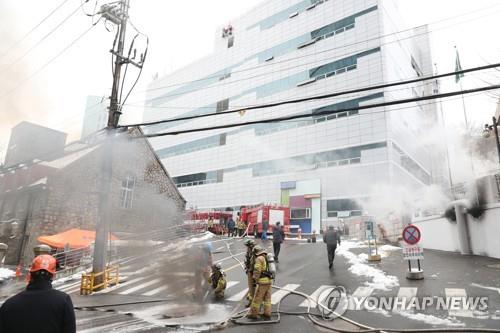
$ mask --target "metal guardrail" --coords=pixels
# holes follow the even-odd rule
[[[101,289],[106,288],[111,285],[115,285],[119,284],[119,265],[114,265],[108,267],[105,271],[97,273],[86,273],[82,274],[80,290],[80,295],[89,295],[93,292]],[[100,278],[102,276],[102,283],[95,284],[96,278]]]

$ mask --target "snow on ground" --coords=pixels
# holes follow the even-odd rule
[[[396,246],[394,246],[387,244],[385,244],[377,248],[381,251],[394,251],[401,250],[401,248]]]
[[[5,268],[0,268],[0,280],[7,279],[15,276],[15,271]]]
[[[187,242],[190,243],[201,242],[207,240],[208,240],[214,237],[214,234],[210,232],[205,232],[202,236],[198,237],[194,237],[188,240]]]
[[[349,249],[358,247],[359,242],[344,241],[338,249],[337,254],[345,257],[350,265],[348,269],[350,272],[356,275],[370,278],[371,280],[364,283],[365,285],[378,290],[387,291],[395,287],[399,286],[399,281],[397,277],[390,275],[375,267],[367,264],[367,254],[357,255],[350,251]]]
[[[423,322],[430,325],[438,326],[443,327],[443,326],[450,327],[462,327],[466,325],[462,322],[458,321],[454,319],[446,318],[442,318],[431,315],[420,313],[413,313],[405,311],[399,311],[398,314],[406,318],[414,320]]]

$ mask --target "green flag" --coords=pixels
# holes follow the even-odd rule
[[[455,68],[455,72],[462,71],[462,69],[459,56],[458,50],[456,50],[456,59]],[[455,80],[457,84],[463,76],[464,78],[464,74],[462,73],[457,73],[455,76]]]

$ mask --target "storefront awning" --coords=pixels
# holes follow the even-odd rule
[[[82,248],[87,247],[95,241],[95,231],[85,230],[74,228],[58,234],[47,236],[39,236],[37,239],[40,243],[48,245],[54,248],[64,248],[67,244],[71,249]],[[110,239],[115,240],[118,238],[111,234]]]

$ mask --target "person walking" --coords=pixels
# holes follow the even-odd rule
[[[255,282],[253,278],[254,255],[253,250],[255,243],[253,240],[249,239],[244,243],[247,248],[244,264],[247,277],[248,290],[247,297],[248,303],[246,307],[250,306],[253,299],[254,294],[255,290]]]
[[[76,333],[76,323],[74,309],[70,296],[63,292],[52,288],[52,281],[56,272],[56,262],[55,258],[47,254],[36,256],[33,261],[29,273],[29,283],[25,290],[6,300],[0,308],[0,332],[8,333],[13,332],[61,333]]]
[[[285,238],[285,234],[283,228],[284,227],[280,225],[280,222],[277,222],[275,226],[273,228],[273,242],[274,258],[276,263],[280,263],[278,257],[280,252],[281,244],[284,240]]]
[[[232,217],[230,217],[227,223],[228,231],[228,237],[233,237],[234,235],[235,226],[235,222]]]
[[[258,319],[261,305],[264,307],[263,317],[265,319],[271,319],[272,310],[271,295],[272,275],[269,270],[269,265],[266,257],[267,255],[266,250],[259,246],[255,246],[253,251],[255,255],[253,274],[253,278],[256,283],[256,287],[249,314],[247,314],[247,318],[252,319]]]
[[[323,242],[326,243],[327,247],[328,260],[329,264],[329,269],[331,269],[332,268],[335,255],[335,252],[338,244],[339,246],[341,242],[340,236],[338,232],[334,227],[330,225],[325,233],[323,237]]]

